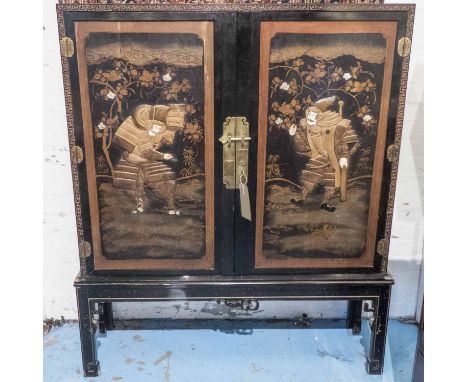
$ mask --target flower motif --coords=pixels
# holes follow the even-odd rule
[[[304,65],[304,61],[302,60],[303,59],[297,58],[293,60],[292,66],[297,68],[303,65]]]
[[[301,110],[301,104],[295,99],[293,99],[290,103],[292,107],[296,110]]]
[[[273,127],[278,128],[283,128],[285,127],[283,118],[282,118],[279,116],[278,116],[271,114],[268,119],[269,120],[270,130],[272,126]],[[285,119],[289,120],[288,118]]]
[[[153,85],[154,85],[155,79],[159,76],[159,72],[151,72],[145,69],[144,69],[141,74],[138,78],[142,87],[149,87]]]
[[[162,77],[165,82],[169,82],[170,81],[175,77],[176,73],[176,72],[174,67],[168,67],[166,70],[166,72],[163,77]]]
[[[116,90],[118,99],[122,100],[124,98],[122,97],[128,96],[129,93],[126,87],[124,87],[120,84],[119,83],[116,87]]]
[[[167,100],[171,100],[172,99],[176,100],[177,99],[177,95],[181,90],[181,84],[177,81],[173,81],[169,87],[170,88],[164,91],[164,95],[165,95]]]
[[[362,69],[361,63],[358,61],[356,66],[351,68],[351,75],[353,79],[357,79],[359,74],[361,73]]]
[[[131,67],[128,72],[129,76],[132,77],[136,77],[138,75],[138,71],[132,67]]]
[[[344,90],[353,93],[359,93],[365,90],[366,82],[354,81],[350,80],[346,82],[346,83],[344,86]]]
[[[102,121],[97,125],[99,126],[97,126],[99,130],[103,130],[107,127],[106,126]]]
[[[276,109],[282,114],[286,116],[290,116],[291,117],[295,115],[296,111],[301,110],[301,106],[299,102],[297,100],[293,100],[289,103],[284,103]]]
[[[362,105],[357,114],[357,117],[362,118],[363,118],[364,115],[369,113],[370,111],[369,107],[367,106],[369,105]]]
[[[343,87],[346,92],[347,90],[347,92],[351,90],[353,86],[353,82],[352,80],[348,80]]]
[[[307,97],[308,98],[303,99],[303,102],[306,107],[311,106],[315,103],[314,102],[310,96],[309,94]]]
[[[334,82],[338,82],[344,76],[343,73],[343,69],[340,67],[336,68],[335,68],[333,72],[331,74],[331,80]]]
[[[346,72],[347,73],[344,73],[342,77],[343,77],[343,79],[347,81],[348,80],[352,77],[350,73]]]
[[[375,126],[377,122],[371,114],[366,114],[362,116],[363,121],[362,124],[368,131],[371,131]]]
[[[305,75],[304,80],[307,84],[317,83],[318,82],[323,78],[326,76],[325,64],[322,62],[318,62],[320,63],[316,63],[314,68],[309,67],[309,69],[313,69],[312,70],[301,72],[303,73],[300,74]]]
[[[116,96],[116,94],[114,92],[109,90],[106,95],[107,98],[113,100]]]
[[[270,115],[269,118],[269,122],[270,128],[273,127],[281,129],[289,129],[293,124],[290,118],[288,117],[284,117],[280,116]]]
[[[120,80],[122,77],[120,72],[116,70],[110,70],[112,71],[107,71],[102,73],[102,76],[108,80],[108,81],[112,82]]]
[[[288,94],[293,95],[298,93],[299,87],[298,87],[296,79],[294,79],[290,81],[288,85],[289,85],[288,90],[287,89]]]
[[[197,110],[196,109],[193,105],[189,104],[188,103],[185,107],[187,113],[191,114],[195,114]]]
[[[202,130],[198,122],[194,121],[195,122],[189,122],[185,124],[184,132],[185,132],[187,140],[192,142],[193,143],[197,143],[201,141],[202,137]]]
[[[364,87],[364,89],[367,93],[368,92],[372,91],[376,89],[376,84],[374,83],[369,79],[368,79],[363,83]]]
[[[272,84],[274,88],[277,88],[282,82],[282,80],[278,77],[274,77],[272,80]]]
[[[116,70],[120,71],[124,74],[129,76],[131,79],[131,77],[135,77],[138,75],[138,71],[136,70],[132,64],[126,65],[122,62],[120,61],[116,61],[115,64]]]
[[[191,87],[191,85],[188,79],[183,79],[181,83],[181,91],[185,93],[188,93],[190,91]]]
[[[106,77],[105,79],[103,73],[104,73],[102,69],[99,69],[94,73],[93,78],[94,80],[99,81],[106,82]]]
[[[290,85],[286,82],[282,82],[280,88],[281,90],[288,91],[290,87]]]
[[[314,75],[317,79],[322,78],[326,76],[325,65],[324,63],[320,62],[315,64],[315,68],[313,70]]]
[[[284,103],[279,107],[278,111],[279,110],[283,115],[288,115],[292,116],[295,114],[295,110],[294,109],[291,105],[292,104]]]

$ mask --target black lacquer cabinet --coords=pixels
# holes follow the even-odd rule
[[[150,300],[225,300],[316,299],[349,300],[347,327],[360,333],[362,300],[371,300],[372,336],[367,368],[372,374],[382,373],[390,290],[394,280],[386,273],[414,12],[413,5],[207,4],[121,5],[61,5],[57,7],[81,266],[76,282],[85,375],[97,375],[99,371],[94,331],[112,328],[112,302]]]

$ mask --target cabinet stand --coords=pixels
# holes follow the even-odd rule
[[[100,367],[98,359],[95,334],[98,329],[102,334],[113,328],[112,301],[204,300],[235,299],[276,300],[348,300],[347,326],[355,334],[360,333],[362,305],[364,300],[372,302],[371,307],[365,306],[372,313],[371,324],[371,341],[366,365],[368,374],[381,374],[383,370],[390,294],[393,278],[387,274],[319,274],[321,275],[269,276],[264,275],[246,276],[178,276],[170,277],[142,276],[129,278],[122,276],[78,276],[75,281],[77,296],[83,367],[85,376],[98,376]]]

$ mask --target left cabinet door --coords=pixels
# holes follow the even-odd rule
[[[221,86],[222,44],[230,37],[221,30],[229,25],[229,15],[211,14],[196,15],[178,12],[63,12],[59,9],[59,26],[64,64],[65,94],[70,89],[70,97],[66,97],[69,122],[69,133],[73,159],[78,228],[80,240],[90,246],[89,259],[83,259],[88,271],[100,271],[174,273],[231,273],[233,266],[233,252],[229,240],[233,230],[232,213],[223,215],[223,211],[232,211],[233,195],[216,180],[220,153],[214,142],[222,115],[230,112],[222,108]],[[215,235],[215,224],[221,228]],[[215,45],[215,35],[221,36]]]

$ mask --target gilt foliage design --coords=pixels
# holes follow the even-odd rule
[[[176,141],[179,148],[177,154],[179,176],[184,177],[203,173],[203,148],[204,140],[203,117],[203,85],[203,68],[181,68],[161,63],[139,66],[128,62],[123,59],[106,60],[98,64],[89,66],[89,81],[94,133],[94,138],[101,142],[96,153],[96,167],[98,175],[108,175],[112,166],[112,160],[109,156],[113,135],[118,127],[132,112],[135,107],[142,103],[155,104],[181,103],[186,104],[187,117],[183,131]]]

